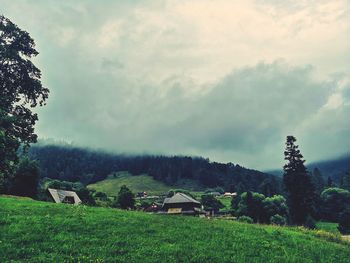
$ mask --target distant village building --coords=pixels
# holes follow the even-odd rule
[[[237,196],[237,193],[235,192],[231,193],[229,192],[225,192],[224,195],[224,197],[233,197]]]
[[[201,203],[189,196],[183,193],[176,193],[175,195],[169,198],[165,198],[163,204],[161,208],[160,213],[171,214],[178,214],[191,215],[202,214],[204,213],[201,207]]]
[[[163,204],[161,204],[154,202],[152,204],[145,208],[144,209],[143,211],[148,212],[157,212],[161,209],[162,205]]]
[[[141,198],[147,198],[147,192],[138,192],[136,196],[136,197]]]
[[[76,193],[77,192],[57,189],[48,188],[48,190],[51,196],[56,203],[65,203],[77,205],[81,204],[82,202]]]

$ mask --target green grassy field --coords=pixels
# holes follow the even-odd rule
[[[0,197],[0,262],[7,262],[239,262],[350,262],[350,244],[337,238],[333,234],[321,231],[309,231],[304,229],[270,226],[249,225],[232,221],[212,220],[190,217],[153,215],[140,212],[126,211],[104,208],[97,208],[40,202],[24,199]]]
[[[190,191],[195,190],[202,190],[197,184],[190,180],[183,180],[178,182],[177,185],[170,186],[163,183],[154,179],[150,176],[146,174],[134,176],[127,172],[118,172],[108,176],[107,179],[98,182],[87,186],[90,189],[94,189],[97,191],[103,192],[110,196],[116,196],[121,186],[125,185],[133,191],[134,193],[146,191],[148,194],[155,195],[165,193],[172,189],[182,188]]]
[[[337,223],[325,222],[321,222],[323,221],[316,223],[316,228],[319,229],[329,232],[334,233],[332,234],[340,235],[340,233],[337,227],[338,227],[338,224]]]
[[[143,175],[133,176],[127,172],[117,172],[115,178],[112,174],[106,179],[93,184],[86,186],[90,189],[94,189],[97,191],[103,192],[110,196],[116,196],[122,185],[125,185],[133,191],[134,193],[146,191],[150,194],[157,194],[164,193],[168,191],[173,187],[165,185],[164,183],[154,180],[151,176]]]

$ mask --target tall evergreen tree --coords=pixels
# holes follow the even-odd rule
[[[286,147],[284,154],[287,162],[284,166],[284,173],[283,180],[287,196],[287,199],[290,210],[290,219],[292,224],[298,225],[302,225],[306,222],[307,217],[313,214],[313,206],[315,195],[315,190],[310,177],[304,164],[305,161],[298,147],[295,143],[297,139],[293,136],[287,136]]]

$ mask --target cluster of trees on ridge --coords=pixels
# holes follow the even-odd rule
[[[105,177],[110,171],[127,170],[134,174],[148,173],[155,178],[170,184],[182,178],[195,180],[208,187],[220,185],[232,191],[241,192],[243,188],[246,192],[240,194],[239,199],[232,202],[232,206],[241,219],[263,222],[296,225],[308,225],[321,214],[319,204],[323,204],[323,209],[329,220],[333,220],[339,222],[339,229],[344,233],[350,233],[350,216],[349,191],[337,188],[329,188],[320,192],[322,180],[311,176],[304,165],[304,159],[295,143],[296,139],[292,136],[288,136],[286,144],[284,173],[283,178],[283,196],[275,196],[279,191],[272,177],[259,172],[245,169],[237,165],[229,164],[210,163],[207,159],[186,157],[159,157],[159,156],[123,158],[117,162],[112,157],[112,163],[101,159],[105,170],[101,173],[75,175],[68,171],[55,170],[58,174],[57,178],[85,182],[92,182],[100,176]],[[36,142],[37,137],[34,131],[34,126],[38,118],[36,114],[32,112],[32,108],[44,105],[49,93],[48,89],[43,87],[41,83],[41,72],[30,60],[38,54],[35,48],[35,43],[28,33],[20,29],[7,18],[0,16],[0,142],[0,193],[7,193],[34,197],[38,195],[37,191],[40,171],[38,163],[27,158],[26,153],[30,145]],[[132,208],[129,204],[133,199],[133,195],[129,189],[122,187],[119,192],[117,199],[119,208]],[[264,189],[269,197],[251,192],[260,189]],[[342,178],[342,185],[347,186],[350,178],[346,176]],[[208,205],[213,202],[213,198],[204,198],[204,202]],[[84,186],[81,186],[81,196],[86,191]],[[22,155],[17,154],[22,143]],[[332,182],[328,181],[328,186],[332,186]],[[91,194],[87,192],[87,201]],[[49,172],[42,168],[44,174]],[[70,166],[63,165],[66,170]],[[73,161],[79,162],[79,157]],[[216,201],[215,206],[221,206]],[[89,169],[83,171],[88,173]]]
[[[77,181],[87,184],[93,183],[105,179],[110,173],[121,171],[127,171],[134,175],[147,174],[158,180],[170,185],[176,185],[179,181],[188,179],[194,182],[200,188],[206,188],[219,186],[223,187],[225,191],[235,192],[251,191],[259,191],[269,196],[281,192],[281,179],[277,177],[254,170],[248,169],[231,163],[225,164],[215,162],[211,162],[207,159],[197,157],[169,156],[131,156],[111,154],[79,148],[67,146],[61,146],[47,145],[45,146],[34,146],[30,148],[29,155],[31,159],[38,160],[40,164],[41,176],[49,178],[67,181]]]
[[[350,192],[347,190],[330,186],[326,189],[323,183],[322,178],[318,172],[312,176],[307,170],[304,164],[305,161],[298,147],[295,143],[297,139],[293,136],[287,136],[286,147],[284,154],[287,162],[284,166],[283,184],[284,186],[284,196],[278,195],[271,197],[266,197],[259,193],[246,192],[242,194],[236,199],[232,200],[232,206],[236,215],[241,217],[245,220],[263,223],[287,224],[296,225],[303,225],[311,228],[315,228],[315,220],[327,220],[339,223],[339,230],[343,233],[350,234]],[[327,183],[332,185],[332,182]]]

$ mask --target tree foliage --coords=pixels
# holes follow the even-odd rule
[[[272,223],[270,218],[278,214],[285,219],[286,222],[288,215],[288,207],[286,201],[284,197],[280,195],[276,195],[271,197],[266,197],[260,193],[250,192],[245,192],[240,195],[232,200],[232,207],[235,212],[235,216],[248,216],[253,219],[254,222],[264,223],[267,224]]]
[[[117,207],[124,209],[133,209],[135,205],[135,202],[134,195],[129,188],[125,185],[123,185],[120,189],[120,190],[117,197],[117,204],[116,202]]]
[[[169,185],[178,185],[185,181],[190,181],[193,185],[201,187],[200,189],[221,187],[226,191],[234,190],[231,185],[237,186],[236,191],[243,192],[249,190],[257,192],[260,186],[265,179],[269,178],[268,182],[274,185],[274,189],[278,189],[280,184],[281,179],[258,171],[248,169],[231,163],[226,164],[211,162],[207,159],[196,157],[174,156],[131,156],[112,154],[64,145],[59,146],[55,145],[35,145],[30,148],[30,157],[39,161],[43,177],[69,181],[79,181],[85,184],[95,183],[106,178],[109,174],[120,171],[128,171],[134,175],[147,174],[151,176],[156,180],[161,181]],[[212,178],[208,181],[207,174]]]
[[[265,220],[265,215],[264,210],[263,201],[265,198],[265,196],[261,194],[253,192],[248,191],[241,194],[239,203],[238,204],[236,209],[234,207],[232,208],[236,210],[236,214],[238,216],[247,216],[253,219],[254,222],[264,222]]]
[[[348,203],[348,207],[341,213],[339,220],[339,224],[338,228],[341,233],[345,235],[349,235],[350,233],[350,206]]]
[[[334,188],[329,188],[324,190],[321,194],[321,207],[320,205],[322,219],[329,221],[335,222],[339,222],[341,214],[345,211],[346,207],[350,205],[350,193],[348,190],[332,187]]]
[[[36,197],[38,188],[38,184],[40,176],[40,172],[38,163],[27,158],[20,159],[20,161],[17,168],[13,178],[11,181],[9,193],[14,195],[21,196]]]
[[[1,15],[0,18],[0,193],[5,191],[9,184],[10,176],[14,173],[15,165],[18,162],[17,151],[22,142],[27,148],[30,143],[36,142],[37,137],[34,131],[34,125],[38,119],[37,114],[32,112],[32,108],[43,105],[48,97],[49,90],[43,87],[40,80],[41,76],[40,70],[33,64],[31,59],[39,54],[35,48],[34,40],[30,37],[28,33],[19,28],[7,18]]]
[[[290,214],[291,223],[298,225],[303,225],[306,220],[308,216],[313,214],[314,203],[315,197],[315,191],[309,175],[304,164],[305,161],[298,147],[295,143],[297,139],[293,136],[287,136],[286,147],[284,154],[287,162],[284,166],[284,173],[283,180],[287,196],[287,198]]]
[[[204,209],[208,211],[212,211],[216,212],[220,210],[221,208],[225,207],[222,202],[213,196],[214,195],[208,194],[206,194],[201,196],[201,202],[204,207]]]

